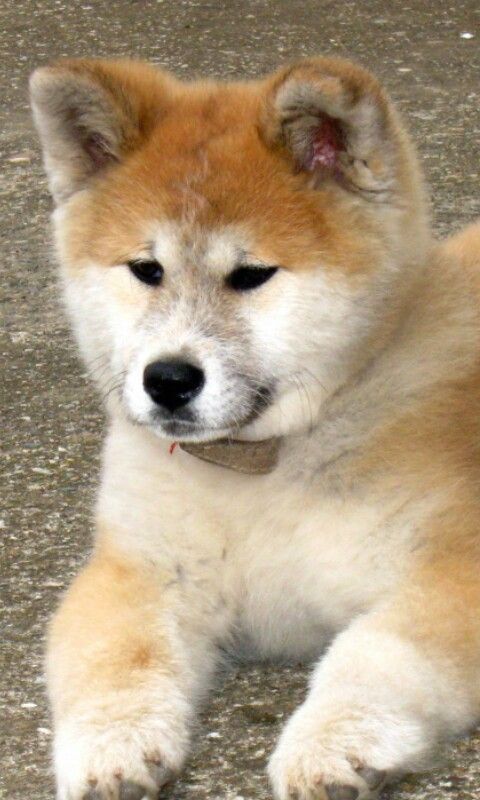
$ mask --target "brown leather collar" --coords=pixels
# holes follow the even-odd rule
[[[181,449],[193,456],[219,466],[247,474],[266,474],[272,471],[277,465],[280,442],[280,438],[273,438],[262,441],[246,441],[223,439],[209,442],[193,443],[180,443]]]

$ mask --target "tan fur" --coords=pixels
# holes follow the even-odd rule
[[[110,428],[105,448],[95,554],[66,595],[51,627],[47,673],[56,726],[55,755],[59,800],[137,795],[151,797],[186,758],[193,713],[209,686],[219,658],[217,645],[258,658],[312,658],[334,638],[313,674],[309,696],[284,729],[268,770],[278,800],[376,796],[384,780],[424,765],[439,742],[464,731],[480,717],[480,295],[480,223],[442,243],[432,242],[422,177],[405,128],[386,93],[365,69],[337,59],[307,59],[261,80],[244,83],[184,83],[145,65],[122,62],[66,61],[33,75],[32,101],[55,199],[56,240],[68,304],[83,354],[97,383],[109,387]],[[176,437],[154,414],[142,386],[143,369],[152,359],[185,357],[206,366],[208,397],[193,439],[282,437],[278,466],[270,475],[243,475],[206,463],[171,445]],[[253,292],[234,293],[224,278],[249,261],[256,265],[280,267],[270,281]],[[126,265],[137,258],[161,260],[165,272],[159,287],[142,287]],[[249,394],[273,373],[273,401],[255,416]]]

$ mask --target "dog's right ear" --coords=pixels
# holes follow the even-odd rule
[[[43,148],[45,164],[51,191],[58,204],[86,185],[89,179],[107,169],[124,158],[144,141],[166,109],[168,102],[168,85],[174,81],[147,64],[126,61],[80,60],[65,60],[53,65],[37,69],[31,77],[30,88],[33,113]]]

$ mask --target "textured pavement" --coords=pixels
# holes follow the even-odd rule
[[[50,203],[28,112],[25,83],[32,68],[59,56],[135,56],[149,59],[182,75],[253,76],[273,68],[287,59],[318,53],[354,56],[380,75],[409,120],[432,190],[436,230],[444,234],[479,215],[480,35],[478,0],[358,0],[354,2],[319,0],[213,0],[121,0],[117,2],[42,0],[0,0],[0,118],[1,358],[4,369],[0,382],[2,442],[0,523],[2,607],[0,734],[0,797],[14,800],[45,800],[54,796],[49,764],[51,726],[45,703],[42,669],[44,625],[60,593],[85,558],[90,545],[90,509],[96,484],[103,417],[78,361],[58,301],[49,242],[48,217]],[[242,669],[227,677],[207,708],[198,731],[196,752],[186,773],[171,792],[171,799],[267,800],[269,794],[263,770],[282,721],[304,695],[307,671],[301,668]],[[475,734],[447,751],[433,774],[405,781],[387,795],[396,800],[428,798],[435,800],[480,798],[480,734]]]

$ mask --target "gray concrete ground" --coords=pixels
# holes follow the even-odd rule
[[[148,58],[183,75],[251,76],[272,68],[287,59],[320,52],[355,56],[380,74],[409,119],[432,187],[437,229],[443,233],[478,215],[480,31],[477,0],[346,0],[242,0],[122,0],[118,2],[43,0],[1,0],[0,66],[1,96],[1,283],[3,318],[1,351],[4,370],[0,385],[2,404],[2,573],[3,641],[0,797],[46,800],[53,792],[49,763],[51,728],[44,696],[42,658],[45,623],[61,591],[84,559],[90,544],[90,508],[97,476],[103,417],[75,355],[58,302],[49,247],[48,215],[50,204],[26,101],[26,79],[33,67],[61,55],[134,56]],[[183,779],[171,793],[171,798],[268,798],[264,766],[282,721],[304,694],[306,671],[300,668],[239,670],[228,678],[205,712],[198,734],[197,750]],[[480,798],[479,734],[453,747],[434,774],[405,781],[388,795],[397,798]]]

